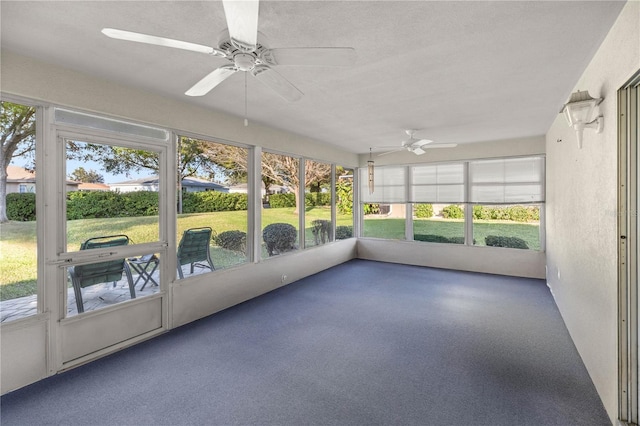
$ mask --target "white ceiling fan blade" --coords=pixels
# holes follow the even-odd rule
[[[233,44],[242,51],[251,52],[255,50],[257,45],[258,22],[259,8],[259,0],[223,0],[223,4],[230,37]]]
[[[100,31],[105,35],[111,38],[160,46],[175,48],[202,53],[213,55],[213,56],[226,57],[225,53],[212,47],[178,40],[155,36],[134,32],[109,28],[104,28]]]
[[[268,63],[274,65],[322,66],[349,66],[354,64],[356,60],[356,54],[355,49],[351,48],[333,47],[312,47],[308,48],[277,48],[268,50],[263,56]]]
[[[417,155],[421,155],[425,153],[426,151],[419,147],[415,148],[410,151]]]
[[[441,148],[452,148],[457,146],[457,144],[450,143],[452,144],[431,144],[424,146],[420,147],[424,149]]]
[[[401,151],[406,150],[406,147],[402,147],[400,148],[394,149],[383,153],[377,154],[377,157],[388,155],[393,153]]]
[[[215,70],[206,76],[198,82],[185,93],[185,95],[192,96],[201,96],[205,95],[215,87],[236,72],[238,70],[232,65],[226,65]]]
[[[264,84],[273,90],[286,100],[293,102],[297,101],[302,98],[303,93],[282,76],[270,68],[264,65],[259,65],[254,68],[252,72],[255,77]]]

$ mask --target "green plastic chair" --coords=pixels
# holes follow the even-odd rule
[[[215,270],[210,254],[210,243],[212,235],[212,229],[209,227],[203,227],[201,228],[193,228],[185,230],[178,246],[177,255],[177,268],[180,279],[184,278],[182,266],[190,263],[190,273],[193,274],[195,266]]]
[[[81,265],[69,268],[69,272],[72,282],[75,294],[78,313],[84,312],[84,308],[82,296],[82,289],[96,284],[112,282],[115,288],[116,282],[122,279],[123,271],[126,275],[132,300],[136,297],[132,276],[128,265],[125,259],[118,259],[85,265]],[[110,236],[90,238],[80,245],[80,250],[84,250],[128,245],[130,240],[128,236],[124,235],[114,235]]]

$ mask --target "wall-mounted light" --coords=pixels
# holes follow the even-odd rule
[[[368,178],[368,184],[369,194],[372,194],[374,191],[374,162],[372,158],[372,150],[370,147],[370,154],[368,162],[367,160]]]
[[[593,111],[603,100],[603,98],[594,99],[589,95],[588,91],[578,91],[571,94],[569,101],[564,105],[560,113],[564,113],[570,127],[572,127],[576,132],[579,148],[582,149],[583,131],[586,128],[594,128],[597,133],[601,133],[603,128],[603,115],[599,115],[592,119]]]

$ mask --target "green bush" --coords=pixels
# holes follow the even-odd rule
[[[285,193],[283,194],[275,194],[269,195],[269,205],[273,208],[295,208],[295,193]]]
[[[331,206],[331,193],[321,192],[314,192],[310,193],[305,193],[305,205],[309,207],[320,206]]]
[[[295,242],[297,238],[297,231],[295,227],[286,223],[273,223],[265,227],[263,231],[263,237],[269,256],[271,256],[296,249]]]
[[[226,193],[215,191],[203,191],[201,192],[188,192],[183,194],[183,213],[199,213],[223,211],[234,211],[247,210],[248,202],[247,194],[235,193]]]
[[[376,214],[380,214],[380,209],[379,204],[374,204],[368,203],[370,204],[365,204],[363,205],[364,215]]]
[[[154,216],[159,214],[159,200],[157,192],[147,191],[139,191],[137,192],[133,192],[121,194],[123,211],[120,216],[124,215],[129,217],[134,216]]]
[[[487,246],[500,247],[514,248],[521,249],[527,249],[529,248],[527,244],[523,239],[516,237],[498,236],[494,235],[490,235],[485,238],[485,243]]]
[[[125,205],[126,199],[134,197],[134,192],[123,193],[108,191],[74,191],[67,194],[67,220],[73,220],[95,218],[107,218],[137,216],[145,216],[144,212],[149,210],[148,206],[137,205],[140,211],[127,211]],[[149,192],[148,201],[153,199],[157,215],[158,199],[158,193],[154,192]],[[133,208],[133,203],[128,203],[129,208]]]
[[[430,218],[432,217],[434,213],[432,204],[416,204],[414,207],[414,214],[416,218]]]
[[[351,180],[339,179],[336,185],[336,199],[337,197],[336,205],[338,213],[344,215],[351,215],[353,211],[353,186]]]
[[[414,234],[414,240],[416,241],[433,242],[437,243],[458,244],[464,244],[464,237],[446,237],[441,235],[427,234]]]
[[[348,239],[353,237],[353,227],[351,226],[337,226],[336,229],[336,240]]]
[[[214,240],[216,244],[221,248],[242,253],[246,252],[246,233],[242,231],[236,230],[232,230],[230,231],[225,231],[215,236]]]
[[[464,212],[462,208],[457,205],[448,205],[442,209],[441,213],[444,218],[455,219],[460,219],[464,218]]]
[[[505,220],[521,222],[539,221],[540,215],[539,207],[512,206],[506,207],[489,207],[478,205],[473,205],[473,215],[474,219],[485,220]]]
[[[36,220],[36,198],[35,193],[10,193],[6,195],[6,213],[9,220],[20,221],[32,221]]]

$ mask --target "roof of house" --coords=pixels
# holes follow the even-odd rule
[[[35,182],[36,177],[35,170],[28,170],[22,167],[17,166],[13,165],[9,165],[7,168],[7,182]]]
[[[203,179],[192,177],[187,177],[182,180],[182,187],[193,187],[208,188],[216,190],[224,190],[229,189],[222,185]],[[158,175],[154,175],[126,181],[124,181],[110,184],[110,186],[134,186],[157,185],[159,181]]]
[[[106,184],[102,183],[93,183],[81,182],[78,187],[79,190],[83,190],[104,191],[108,191],[110,190],[110,186]]]

